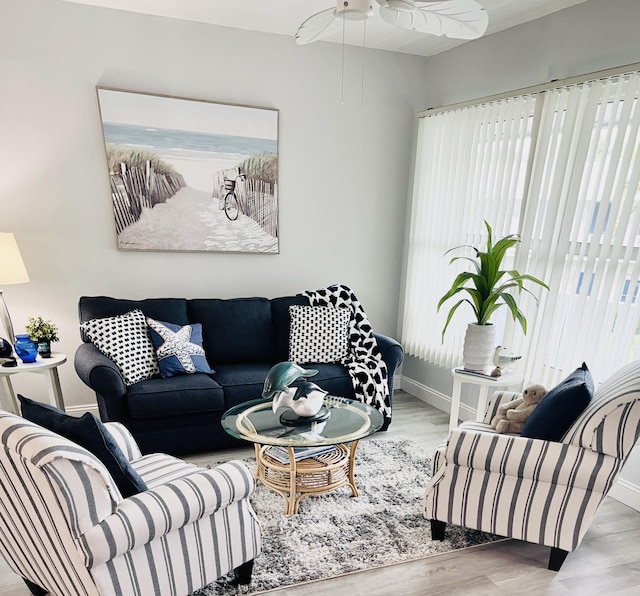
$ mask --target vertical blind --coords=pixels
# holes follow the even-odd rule
[[[494,229],[494,238],[517,232],[523,240],[505,265],[545,280],[552,289],[549,293],[529,285],[539,301],[523,293],[521,305],[529,323],[527,336],[506,316],[506,308],[496,320],[498,341],[523,355],[525,378],[552,386],[585,360],[598,380],[604,378],[638,355],[640,268],[640,216],[639,201],[640,161],[637,154],[640,141],[640,73],[633,72],[421,117],[409,239],[401,334],[407,352],[444,368],[460,364],[465,327],[472,319],[472,311],[458,310],[442,342],[441,332],[449,305],[436,315],[437,301],[445,293],[462,265],[451,265],[446,250],[459,245],[482,246],[486,241],[485,219]]]

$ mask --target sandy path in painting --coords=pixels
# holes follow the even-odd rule
[[[218,251],[235,252],[258,252],[273,253],[277,252],[277,240],[268,234],[252,219],[241,214],[236,221],[230,221],[219,207],[217,197],[211,197],[210,193],[186,187],[179,190],[173,197],[151,209],[144,209],[139,220],[122,231],[118,238],[119,248],[148,250]]]

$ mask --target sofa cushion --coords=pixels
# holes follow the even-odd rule
[[[216,381],[206,374],[197,373],[189,375],[180,375],[167,378],[156,378],[144,381],[129,388],[127,399],[127,407],[132,418],[141,419],[164,418],[204,412],[217,412],[226,410],[223,389]]]
[[[272,323],[270,301],[266,298],[242,298],[238,299],[194,299],[189,301],[188,309],[191,322],[203,323],[203,343],[209,363],[215,370],[219,364],[268,362],[274,359],[274,332]]]
[[[291,321],[290,326],[290,339],[289,360],[301,364],[312,362],[325,363],[338,362],[347,356],[349,351],[349,340],[348,327],[350,319],[350,311],[345,308],[340,308],[320,306],[304,306],[294,305],[289,308]]]
[[[542,399],[526,421],[521,432],[521,436],[552,441],[560,441],[570,427],[589,404],[593,395],[594,387],[592,376],[585,363],[578,368],[559,384],[550,390]]]
[[[134,310],[122,315],[93,319],[81,323],[80,327],[102,353],[111,359],[118,367],[122,374],[126,385],[132,385],[159,373],[155,352],[147,327],[145,316],[140,310]]]
[[[240,364],[227,364],[216,366],[216,371],[214,378],[224,389],[226,404],[228,408],[247,401],[261,398],[265,379],[273,364],[265,362],[262,363]]]
[[[272,319],[274,328],[275,348],[274,362],[281,362],[289,359],[290,316],[289,307],[292,305],[309,305],[309,299],[299,294],[295,296],[280,297],[271,300]]]
[[[157,320],[147,317],[147,322],[156,353],[160,375],[165,378],[180,374],[192,374],[197,372],[209,374],[213,373],[207,362],[202,343],[202,325],[198,323],[182,326]]]
[[[352,399],[356,399],[352,379],[346,368],[342,364],[320,363],[311,363],[307,366],[318,371],[310,380],[317,385],[332,395]],[[298,384],[295,381],[293,385]]]
[[[167,321],[184,326],[190,322],[187,312],[187,300],[183,298],[154,298],[139,300],[120,299],[102,296],[92,297],[82,296],[79,301],[79,318],[81,322],[96,318],[101,318],[121,315],[133,310],[141,310],[145,316],[151,317],[157,320]],[[83,342],[88,342],[89,338],[81,333]]]
[[[74,442],[89,451],[103,463],[120,491],[121,495],[125,498],[147,490],[147,486],[129,462],[111,434],[102,423],[92,414],[88,412],[79,418],[71,416],[50,405],[32,400],[23,396],[18,395],[21,405],[22,417],[62,436]]]

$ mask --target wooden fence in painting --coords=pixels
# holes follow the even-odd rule
[[[277,193],[277,184],[272,185],[261,180],[247,179],[243,181],[238,179],[236,183],[235,192],[238,199],[240,212],[257,222],[264,231],[275,238],[278,236],[278,216]],[[224,181],[224,172],[217,172],[213,178],[213,196],[220,198]],[[227,176],[232,179],[237,175],[237,170],[227,171]]]
[[[128,168],[125,163],[120,163],[120,174],[112,173],[110,177],[116,229],[117,234],[140,218],[143,208],[151,208],[158,203],[162,203],[175,194],[178,190],[186,185],[183,176],[179,174],[161,174],[154,171],[148,161],[145,170],[137,167]]]
[[[259,180],[247,180],[245,185],[246,187],[246,193],[244,207],[244,213],[256,221],[261,227],[266,232],[274,237],[278,237],[277,189],[277,185],[272,185]]]

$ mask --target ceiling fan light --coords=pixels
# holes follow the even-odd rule
[[[373,6],[370,0],[337,0],[336,7],[336,15],[348,20],[363,20],[367,19],[373,15]]]

